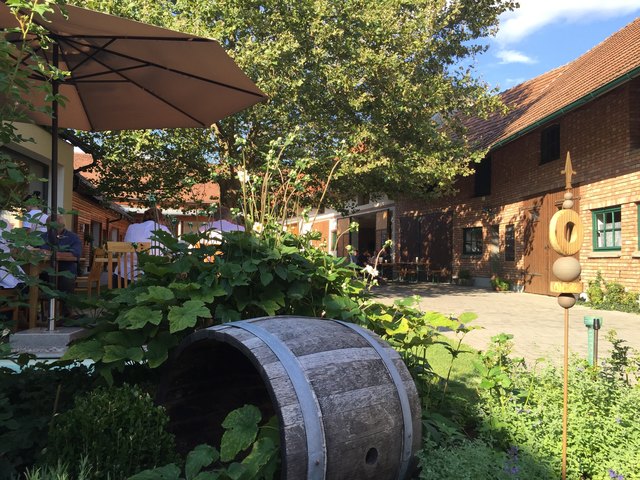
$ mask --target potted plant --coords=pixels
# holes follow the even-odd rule
[[[497,276],[494,276],[491,280],[491,284],[494,290],[497,291],[509,291],[511,287],[510,282]]]
[[[461,269],[458,273],[457,280],[458,285],[465,286],[473,286],[474,284],[474,280],[471,274],[470,270],[465,269]]]

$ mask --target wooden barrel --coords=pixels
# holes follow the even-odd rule
[[[178,349],[167,371],[158,399],[168,410],[173,432],[182,451],[187,451],[200,443],[215,444],[214,436],[225,414],[247,403],[257,405],[266,415],[277,414],[280,422],[283,479],[293,480],[310,479],[404,479],[413,469],[413,458],[421,443],[421,416],[420,403],[413,380],[397,352],[372,332],[355,325],[338,321],[304,317],[278,316],[234,322],[196,332],[188,337]]]

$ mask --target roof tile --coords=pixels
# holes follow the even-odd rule
[[[473,119],[468,122],[471,140],[482,147],[490,147],[502,142],[608,84],[622,77],[640,66],[640,18],[638,18],[575,60],[514,87],[501,93],[502,100],[511,110],[505,115],[496,114],[486,120]]]

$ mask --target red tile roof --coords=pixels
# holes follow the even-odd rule
[[[602,88],[632,72],[635,76],[639,75],[640,59],[640,17],[573,61],[505,91],[501,95],[503,102],[511,108],[507,115],[495,115],[487,120],[473,119],[468,124],[471,139],[483,147],[490,147],[513,138],[539,123],[568,107],[580,100],[588,100],[590,95]]]

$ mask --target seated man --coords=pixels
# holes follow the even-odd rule
[[[55,215],[48,224],[48,231],[42,235],[45,242],[42,248],[56,252],[55,259],[57,266],[57,273],[67,272],[68,274],[57,276],[57,290],[68,294],[73,293],[78,270],[78,260],[81,255],[82,249],[82,244],[79,238],[74,232],[68,231],[65,227],[64,215]],[[71,310],[63,299],[61,302],[61,313],[63,317],[71,317]]]

